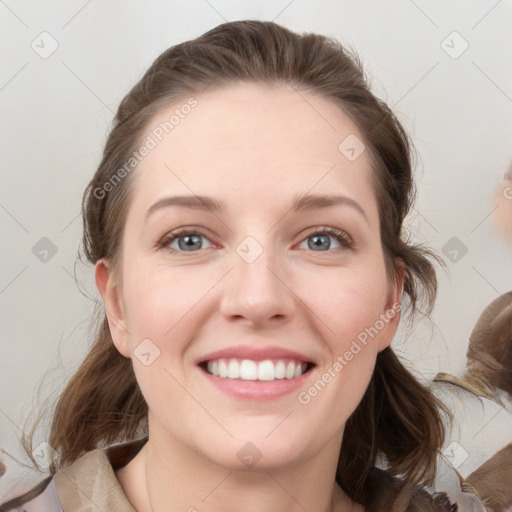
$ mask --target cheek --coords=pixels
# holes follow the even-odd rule
[[[327,274],[313,286],[309,284],[307,289],[304,289],[304,296],[309,297],[308,304],[315,313],[323,320],[330,338],[341,348],[346,344],[347,340],[356,337],[366,329],[374,325],[384,311],[387,297],[387,282],[384,271],[380,273],[372,273],[364,270],[347,269],[335,274]]]
[[[202,274],[178,269],[170,269],[154,267],[149,268],[147,263],[141,262],[127,265],[123,293],[125,301],[127,326],[129,331],[140,338],[141,336],[160,340],[173,335],[172,332],[179,328],[181,322],[197,305],[207,290],[208,281]]]
[[[181,366],[189,340],[194,338],[198,326],[197,315],[191,314],[205,291],[205,279],[202,283],[192,274],[175,269],[152,267],[143,259],[127,262],[123,289],[126,311],[126,320],[132,353],[133,366],[137,382],[151,410],[164,411],[172,404],[186,403],[187,395],[179,383],[183,381]]]
[[[383,269],[380,276],[366,272],[347,272],[335,279],[324,280],[324,292],[311,295],[311,300],[308,304],[321,320],[319,325],[330,357],[322,362],[318,377],[321,382],[316,381],[315,388],[306,390],[305,401],[321,393],[324,397],[317,401],[317,405],[323,404],[337,410],[340,418],[344,418],[353,411],[362,397],[371,378],[378,352],[378,340],[388,324],[382,320],[386,301],[387,282]]]

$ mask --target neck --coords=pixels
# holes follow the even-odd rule
[[[332,457],[332,447],[326,447],[325,456],[295,464],[291,467],[262,467],[258,469],[243,470],[221,466],[188,449],[171,441],[162,444],[160,437],[157,442],[150,437],[144,448],[145,472],[144,478],[147,482],[147,512],[160,512],[169,509],[169,505],[172,501],[172,509],[193,512],[232,512],[242,509],[246,512],[260,512],[264,511],[281,512],[345,512],[351,510],[363,510],[350,500],[335,482],[335,475],[337,456]],[[335,462],[326,467],[324,462],[331,461]]]

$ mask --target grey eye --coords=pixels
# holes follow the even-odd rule
[[[301,245],[307,241],[307,248],[316,252],[323,252],[327,251],[331,249],[342,247],[345,245],[345,239],[336,233],[332,234],[322,233],[315,233],[305,238]],[[333,239],[335,241],[335,245],[333,247],[332,243]],[[300,246],[298,248],[306,248]]]
[[[330,237],[331,236],[325,235],[314,235],[309,237],[308,238],[308,247],[311,249],[321,248],[322,249],[329,249],[331,244]]]
[[[181,251],[193,251],[204,248],[202,239],[207,240],[203,235],[195,234],[185,234],[187,235],[177,236],[175,239],[169,246],[170,248],[177,249]],[[173,247],[173,243],[174,244],[178,243],[177,247]]]

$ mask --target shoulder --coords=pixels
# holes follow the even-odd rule
[[[148,439],[144,438],[90,451],[70,465],[62,469],[55,474],[54,478],[58,494],[64,509],[75,510],[81,509],[80,507],[104,510],[116,510],[116,512],[136,512],[128,500],[114,472],[128,463],[138,452]]]
[[[138,452],[146,442],[147,438],[131,441],[89,451],[69,465],[59,470],[56,474],[45,479],[28,492],[0,506],[0,512],[14,511],[23,505],[27,512],[43,510],[47,512],[61,512],[65,510],[114,510],[118,512],[135,512],[125,495],[115,475],[114,471],[128,463]]]

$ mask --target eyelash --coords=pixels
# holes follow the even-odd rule
[[[209,238],[209,236],[202,228],[181,228],[164,236],[157,244],[158,249],[165,249],[170,253],[176,253],[199,252],[197,251],[186,251],[171,249],[168,246],[174,241],[182,236],[193,235],[201,235],[203,236],[213,243]],[[324,234],[329,235],[336,239],[345,249],[353,249],[355,244],[350,236],[342,230],[330,227],[317,227],[310,233],[306,237],[301,240],[301,242],[309,238],[319,234]],[[326,251],[312,251],[315,252],[326,252],[328,253],[336,249],[330,249]]]

